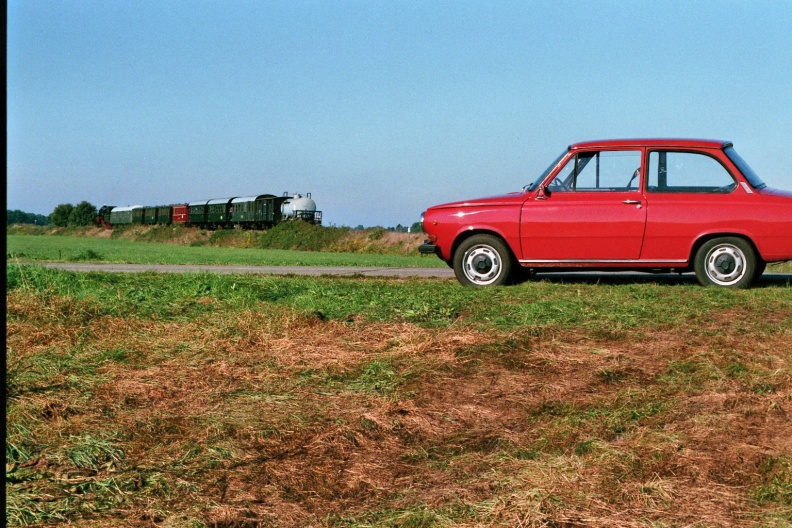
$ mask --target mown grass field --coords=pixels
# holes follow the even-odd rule
[[[453,280],[76,273],[7,263],[7,372],[6,513],[9,525],[212,527],[299,526],[357,527],[539,526],[792,526],[792,289],[787,281],[764,282],[757,288],[738,291],[699,287],[691,281],[544,279],[506,288],[464,289]]]
[[[444,263],[435,257],[419,256],[417,249],[424,237],[420,234],[395,233],[379,228],[356,231],[344,228],[314,226],[301,222],[292,222],[282,224],[268,231],[225,230],[209,231],[192,228],[165,226],[129,226],[112,230],[85,227],[63,228],[47,228],[38,226],[10,226],[7,230],[7,258],[16,261],[80,261],[153,264],[183,264],[352,266],[435,267],[445,267]]]
[[[9,261],[20,262],[45,261],[134,263],[145,264],[255,265],[268,266],[289,265],[326,266],[382,266],[405,267],[446,267],[445,263],[434,257],[410,256],[387,254],[324,252],[271,249],[184,246],[164,243],[141,242],[84,237],[61,237],[10,235],[7,239]]]

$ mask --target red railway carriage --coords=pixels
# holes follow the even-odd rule
[[[188,222],[189,212],[189,208],[188,204],[173,204],[172,207],[172,224],[185,224]]]

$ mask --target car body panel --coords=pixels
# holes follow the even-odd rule
[[[512,193],[505,195],[444,204],[437,206],[431,210],[430,217],[424,217],[424,224],[430,223],[444,240],[460,241],[466,237],[476,233],[493,233],[504,239],[510,247],[519,246],[519,231],[514,228],[512,218],[519,216],[521,206],[525,198],[523,193]],[[440,248],[440,257],[448,263],[452,257],[452,244],[444,244]]]

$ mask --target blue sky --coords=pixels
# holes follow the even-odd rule
[[[626,137],[698,137],[729,140],[770,186],[792,190],[792,58],[792,1],[576,1],[395,1],[8,0],[7,61],[7,208],[48,215],[59,203],[156,204],[268,193],[311,192],[328,225],[410,225],[426,207],[437,203],[514,191],[533,180],[568,144],[581,140]]]

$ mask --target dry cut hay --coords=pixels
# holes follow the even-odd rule
[[[409,324],[330,321],[277,308],[229,314],[216,312],[197,321],[159,322],[101,316],[82,305],[47,303],[16,294],[9,296],[9,365],[47,350],[56,355],[83,354],[86,361],[114,350],[123,359],[100,362],[93,378],[75,386],[63,372],[52,377],[73,388],[63,392],[27,392],[10,420],[36,416],[32,434],[40,438],[112,433],[125,454],[122,466],[90,474],[74,470],[61,458],[44,464],[88,479],[106,477],[114,471],[155,475],[174,490],[163,494],[148,483],[124,500],[124,521],[130,525],[167,524],[172,517],[155,512],[186,512],[210,526],[319,526],[356,518],[363,525],[409,525],[410,519],[429,519],[425,525],[474,526],[633,526],[662,525],[751,526],[778,507],[759,504],[751,493],[766,481],[766,461],[788,459],[792,450],[790,355],[785,334],[760,343],[745,335],[685,336],[672,330],[618,339],[595,338],[581,332],[556,330],[538,335],[481,330],[461,325],[432,330]],[[773,391],[760,394],[747,380],[728,375],[730,359],[712,352],[714,345],[738,355],[746,366],[768,372]],[[74,524],[111,526],[118,518],[99,515]],[[38,323],[56,312],[67,315],[45,327]]]

